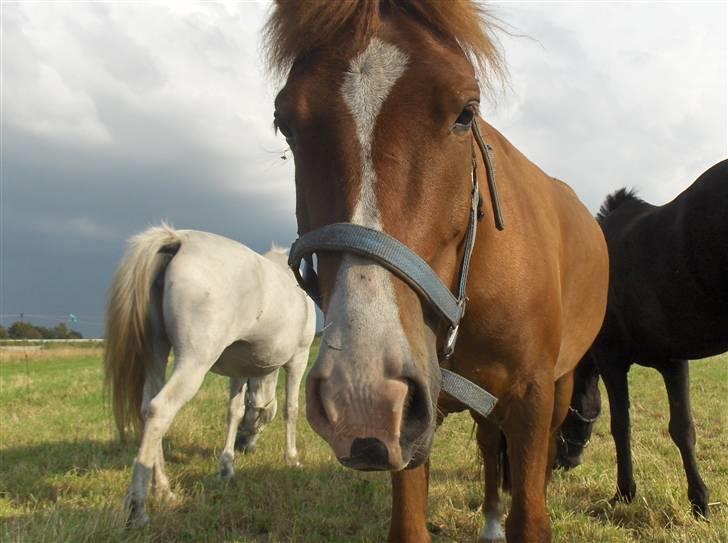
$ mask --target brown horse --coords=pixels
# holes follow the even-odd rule
[[[300,235],[333,223],[351,223],[389,234],[418,254],[450,289],[455,290],[463,261],[470,218],[473,170],[487,171],[473,139],[475,121],[492,149],[506,226],[502,232],[493,227],[493,201],[485,197],[468,279],[468,306],[449,368],[492,392],[500,400],[488,420],[477,416],[479,445],[487,458],[496,458],[503,431],[507,445],[513,501],[505,527],[509,543],[550,541],[545,491],[554,445],[554,431],[563,419],[571,397],[572,371],[597,334],[605,312],[608,268],[606,247],[599,227],[569,187],[545,174],[490,125],[478,119],[479,80],[500,75],[501,61],[491,36],[492,27],[481,7],[469,1],[371,0],[361,2],[312,0],[304,2],[279,0],[266,27],[271,65],[288,76],[275,102],[275,124],[290,144],[295,160],[298,228]],[[369,258],[341,252],[320,252],[317,256],[320,295],[326,321],[320,354],[307,380],[307,415],[312,427],[329,443],[341,463],[354,468],[392,471],[393,503],[389,541],[429,542],[425,520],[428,485],[428,457],[439,416],[465,407],[448,396],[440,396],[441,381],[438,357],[448,329],[412,285]],[[497,462],[489,461],[487,475],[489,499],[484,507],[489,523],[481,539],[501,539],[495,480]]]

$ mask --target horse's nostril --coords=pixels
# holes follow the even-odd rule
[[[416,437],[426,429],[430,423],[430,410],[428,396],[424,387],[411,378],[405,380],[408,387],[402,417],[402,432],[404,435],[413,434],[406,437]]]
[[[366,438],[355,438],[352,443],[350,452],[350,456],[346,463],[352,466],[366,466],[376,468],[381,468],[389,465],[389,456],[388,451],[384,443],[379,439],[372,437]]]

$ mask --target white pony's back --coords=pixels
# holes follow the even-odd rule
[[[224,349],[238,341],[247,344],[250,355],[248,360],[225,356],[212,370],[228,376],[242,376],[285,363],[301,346],[310,346],[315,330],[315,311],[311,301],[299,287],[285,263],[279,250],[270,251],[267,258],[233,240],[210,233],[191,230],[182,230],[177,232],[183,241],[165,273],[163,311],[167,334],[178,358],[190,351],[198,350],[203,338],[214,336],[219,339],[215,347],[224,344]],[[221,353],[209,352],[205,355],[220,357]]]

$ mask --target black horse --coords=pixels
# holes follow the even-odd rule
[[[607,241],[610,259],[610,281],[607,313],[601,330],[590,350],[575,371],[575,382],[570,411],[562,427],[557,465],[568,469],[578,464],[600,409],[598,379],[601,374],[609,398],[612,432],[617,452],[617,500],[632,501],[636,491],[631,460],[629,405],[627,373],[632,363],[656,368],[662,375],[668,394],[670,410],[669,434],[681,453],[688,483],[688,495],[695,515],[708,517],[708,491],[699,474],[695,453],[695,432],[690,405],[688,360],[716,355],[728,350],[728,159],[707,170],[687,189],[671,202],[662,206],[653,206],[636,197],[633,191],[622,189],[607,197],[597,217]]]

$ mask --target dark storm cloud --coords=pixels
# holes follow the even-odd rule
[[[49,149],[8,130],[8,140],[14,142],[5,152],[11,158],[4,164],[3,271],[4,277],[3,314],[12,313],[14,321],[20,311],[30,314],[57,315],[74,314],[101,316],[105,290],[123,249],[124,238],[164,218],[177,227],[210,230],[244,242],[259,252],[268,248],[273,240],[281,244],[290,243],[295,235],[294,215],[289,211],[281,214],[282,205],[265,193],[237,193],[208,181],[212,173],[204,166],[210,158],[188,148],[187,159],[176,163],[136,163],[127,157],[93,154],[55,147]],[[14,152],[13,145],[34,149],[43,160],[34,160],[19,150]],[[86,333],[99,334],[100,327],[82,326]]]
[[[71,312],[82,317],[79,328],[87,334],[99,335],[106,289],[128,236],[163,219],[178,227],[209,230],[241,241],[258,251],[266,250],[273,241],[285,246],[295,237],[291,166],[280,161],[281,144],[272,133],[272,100],[255,62],[260,10],[249,13],[239,29],[255,23],[256,31],[243,36],[220,30],[240,19],[213,6],[180,13],[167,13],[168,5],[145,9],[87,5],[72,7],[3,7],[3,125],[2,312],[4,325],[17,319],[19,313],[60,317]],[[158,33],[140,34],[138,29],[157,17]]]

